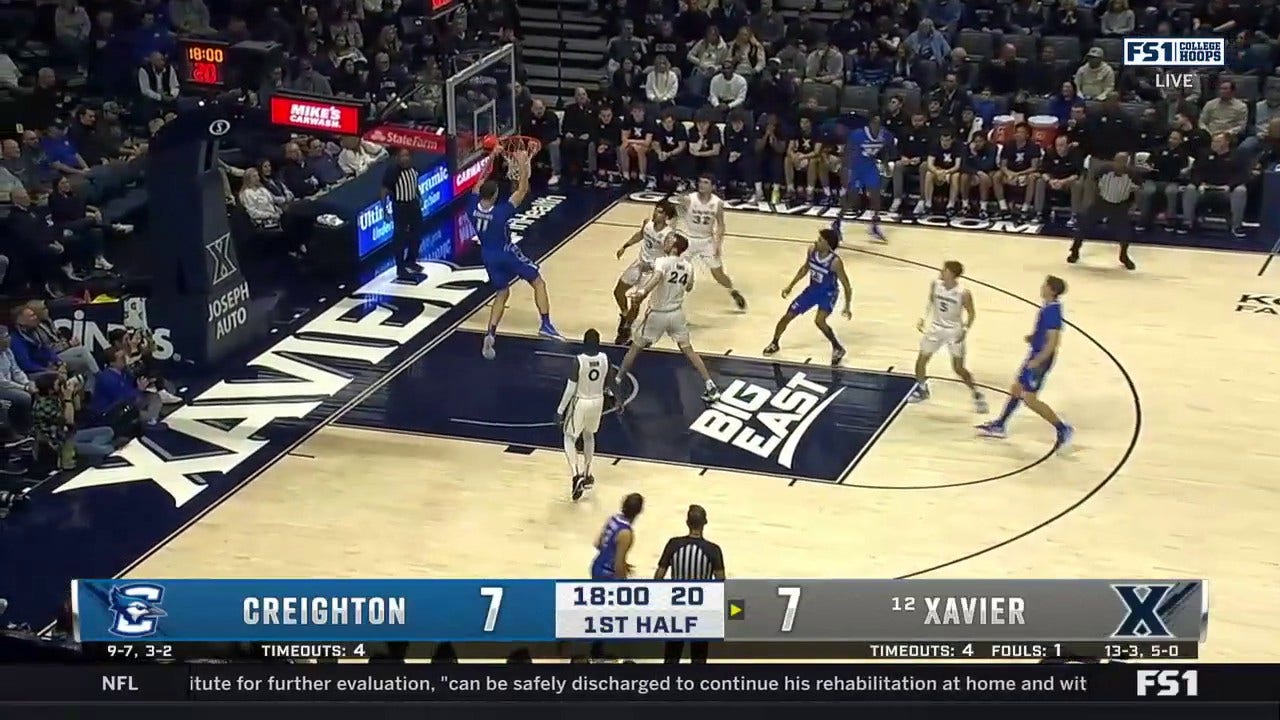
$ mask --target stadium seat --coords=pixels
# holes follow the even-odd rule
[[[874,87],[856,86],[844,86],[842,93],[840,108],[843,112],[855,111],[867,114],[878,111],[880,106],[878,89]]]
[[[1123,38],[1115,38],[1105,37],[1095,39],[1093,43],[1093,47],[1097,47],[1102,49],[1104,54],[1104,60],[1109,63],[1118,63],[1122,61],[1123,57]]]
[[[908,112],[915,112],[921,109],[921,91],[915,87],[909,87],[907,88],[890,88],[886,89],[883,95],[883,101],[886,105],[890,97],[902,97],[904,108]]]
[[[1033,60],[1038,56],[1037,41],[1037,36],[1016,34],[1005,34],[1002,38],[1003,43],[1015,46],[1017,57],[1029,60]]]
[[[965,50],[971,58],[982,59],[992,57],[994,50],[991,33],[975,30],[963,30],[959,32],[958,45]]]
[[[802,104],[806,103],[811,99],[816,99],[818,107],[824,111],[833,111],[839,108],[839,89],[833,85],[822,83],[805,83],[800,87],[799,98]]]
[[[1250,75],[1239,75],[1223,73],[1218,76],[1218,82],[1229,80],[1235,83],[1235,93],[1236,97],[1247,103],[1252,104],[1259,100],[1261,96],[1258,77]],[[1212,94],[1216,96],[1216,87]]]
[[[1060,61],[1069,61],[1078,65],[1082,58],[1080,40],[1077,36],[1048,36],[1043,39],[1043,45],[1054,48],[1056,58]]]

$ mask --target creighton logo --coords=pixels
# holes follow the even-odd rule
[[[225,280],[238,272],[238,267],[232,256],[234,250],[229,232],[206,245],[206,250],[212,260],[211,285],[216,286],[220,284]]]
[[[828,387],[808,380],[803,372],[796,372],[781,389],[774,390],[739,380],[733,381],[723,392],[719,400],[695,419],[690,430],[765,459],[771,459],[784,468],[791,470],[797,448],[816,419],[846,388],[842,387],[832,391]]]
[[[153,635],[157,630],[159,619],[168,615],[160,606],[165,591],[162,586],[144,583],[125,586],[113,586],[109,593],[110,610],[113,614],[113,620],[108,632],[121,637],[138,638]]]

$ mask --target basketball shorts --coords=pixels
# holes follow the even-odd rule
[[[634,289],[643,287],[644,282],[652,275],[652,263],[641,258],[636,258],[624,271],[618,280],[623,284]]]
[[[687,323],[683,309],[665,311],[658,311],[650,310],[644,315],[639,332],[639,336],[646,345],[651,345],[661,340],[663,336],[668,336],[678,345],[687,345],[690,338]]]
[[[816,307],[821,311],[829,314],[833,311],[839,290],[835,288],[817,287],[810,286],[800,293],[789,306],[788,312],[794,315],[801,315]]]
[[[1020,367],[1017,378],[1018,384],[1025,390],[1029,392],[1036,393],[1040,392],[1044,385],[1047,376],[1052,367],[1051,362],[1034,369],[1028,367],[1025,361],[1024,364]]]
[[[537,265],[527,258],[519,248],[514,247],[499,254],[483,259],[484,265],[489,277],[490,286],[498,290],[506,288],[519,279],[530,283],[539,277],[539,269]]]
[[[685,254],[688,259],[699,262],[709,269],[716,269],[721,268],[723,264],[715,249],[715,244],[712,238],[689,237],[689,247]]]
[[[961,328],[951,328],[932,326],[925,333],[920,343],[920,353],[928,355],[932,355],[945,346],[952,358],[963,358],[965,353],[965,342],[964,333]]]
[[[585,433],[594,433],[598,431],[603,412],[603,398],[576,398],[571,404],[566,413],[564,431],[566,436],[577,437]]]
[[[872,191],[879,190],[881,185],[881,174],[875,163],[855,162],[850,169],[850,187],[855,190],[864,191]]]

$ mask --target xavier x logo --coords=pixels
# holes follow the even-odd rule
[[[1164,603],[1175,586],[1170,584],[1156,585],[1111,585],[1126,606],[1127,613],[1112,637],[1173,638],[1162,616],[1177,602]]]
[[[220,237],[207,245],[206,249],[212,261],[211,270],[211,286],[217,286],[225,280],[238,272],[238,268],[233,255],[234,249],[229,232]]]

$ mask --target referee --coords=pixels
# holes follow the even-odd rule
[[[1135,234],[1134,224],[1130,216],[1130,212],[1135,194],[1141,181],[1129,163],[1128,153],[1120,152],[1110,161],[1096,161],[1105,164],[1100,168],[1097,183],[1097,194],[1081,216],[1074,233],[1074,239],[1067,260],[1070,264],[1079,261],[1079,254],[1086,232],[1096,229],[1104,220],[1113,228],[1120,245],[1119,261],[1128,270],[1135,270],[1136,266],[1129,256],[1128,251]]]
[[[686,522],[689,531],[687,535],[673,537],[666,544],[654,576],[655,580],[664,580],[670,570],[672,579],[679,581],[722,581],[726,578],[722,551],[719,545],[704,538],[703,532],[707,522],[706,510],[698,505],[689,505]],[[705,641],[692,641],[690,645],[690,659],[692,663],[706,663],[710,644]],[[666,664],[678,664],[682,656],[684,641],[672,641],[665,644],[664,656]]]
[[[418,245],[422,235],[422,212],[417,170],[413,167],[411,153],[406,149],[399,149],[396,154],[396,161],[388,166],[383,178],[381,194],[384,203],[390,198],[394,225],[393,244],[398,280],[413,280],[412,273],[422,271],[422,266],[417,263]]]

